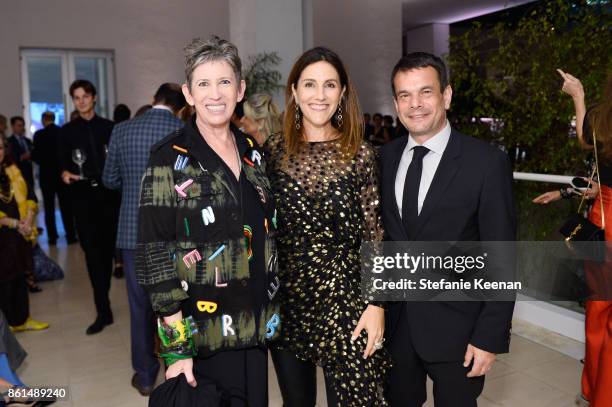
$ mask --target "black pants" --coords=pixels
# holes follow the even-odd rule
[[[55,197],[58,197],[60,211],[67,240],[74,240],[76,236],[75,230],[74,219],[69,193],[67,187],[53,181],[40,179],[40,183],[43,199],[45,218],[45,224],[48,238],[54,240],[58,238],[55,215]]]
[[[484,388],[484,376],[472,378],[465,377],[472,367],[463,368],[463,361],[435,362],[428,362],[421,359],[412,345],[407,321],[402,319],[388,345],[388,349],[393,359],[393,366],[389,372],[385,394],[390,407],[421,407],[427,399],[426,386],[427,375],[431,378],[434,384],[433,389],[435,407],[477,407],[477,399]]]
[[[271,353],[283,400],[284,407],[314,407],[316,403],[317,386],[316,381],[316,368],[315,364],[309,362],[305,362],[299,359],[289,350],[271,349]],[[329,407],[339,406],[338,399],[331,382],[325,372],[325,379],[327,402]]]
[[[113,265],[113,259],[118,218],[116,202],[113,198],[113,192],[101,186],[92,187],[85,181],[81,181],[72,186],[73,206],[77,230],[82,248],[84,252],[87,268],[94,294],[94,299],[98,317],[109,317],[111,313],[109,294]]]
[[[29,315],[29,300],[25,274],[20,274],[20,275],[8,281],[0,283],[0,310],[4,313],[9,325],[14,326],[22,325],[27,319]]]
[[[220,352],[207,358],[194,358],[194,373],[196,377],[201,377],[216,383],[221,390],[228,395],[231,402],[231,407],[264,407],[268,406],[267,353],[264,349],[256,348]]]

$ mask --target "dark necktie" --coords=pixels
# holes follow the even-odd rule
[[[423,165],[423,157],[430,151],[428,148],[421,146],[415,146],[413,149],[413,155],[407,171],[403,190],[402,209],[402,221],[407,231],[410,230],[418,218],[418,197]]]

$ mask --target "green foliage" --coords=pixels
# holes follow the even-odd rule
[[[551,173],[572,173],[584,167],[577,140],[568,136],[571,129],[570,123],[574,113],[571,97],[561,92],[562,79],[555,70],[559,68],[579,78],[584,85],[587,105],[595,103],[600,95],[608,73],[612,68],[612,55],[610,51],[612,42],[610,5],[604,2],[589,6],[586,1],[552,0],[540,2],[526,15],[518,21],[503,21],[490,28],[475,24],[461,36],[451,37],[448,63],[454,91],[451,115],[454,125],[467,134],[489,140],[497,140],[509,148],[519,145],[529,152],[527,159],[515,165],[515,171]],[[493,131],[490,126],[470,119],[482,117],[495,118],[500,125]]]
[[[275,92],[284,88],[283,84],[280,83],[282,76],[280,72],[274,68],[280,64],[281,60],[277,52],[263,52],[249,57],[248,63],[247,67],[243,70],[243,76],[247,86],[245,96],[247,99],[251,94],[262,93],[274,94]]]

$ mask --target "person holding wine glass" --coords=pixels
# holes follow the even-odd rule
[[[80,116],[62,127],[60,139],[60,160],[62,168],[61,179],[69,186],[78,236],[84,253],[88,272],[93,290],[97,316],[92,325],[88,327],[86,333],[90,335],[100,332],[105,326],[114,323],[110,305],[109,293],[113,264],[115,237],[118,219],[117,193],[104,187],[101,180],[106,156],[106,149],[109,144],[113,123],[97,115],[95,111],[96,89],[92,83],[86,80],[76,80],[70,87],[70,96]]]

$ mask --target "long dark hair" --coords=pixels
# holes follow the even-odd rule
[[[298,131],[295,127],[294,118],[296,114],[297,106],[293,96],[292,89],[298,82],[301,75],[305,68],[314,63],[321,61],[327,62],[333,66],[339,75],[341,87],[346,89],[340,103],[343,113],[342,127],[336,120],[336,115],[332,116],[332,124],[341,134],[340,141],[342,153],[351,158],[358,152],[363,136],[363,120],[356,90],[342,62],[337,54],[325,47],[317,47],[304,52],[294,64],[288,77],[285,98],[286,102],[283,128],[287,155],[295,155],[305,142],[303,131],[303,125]]]

